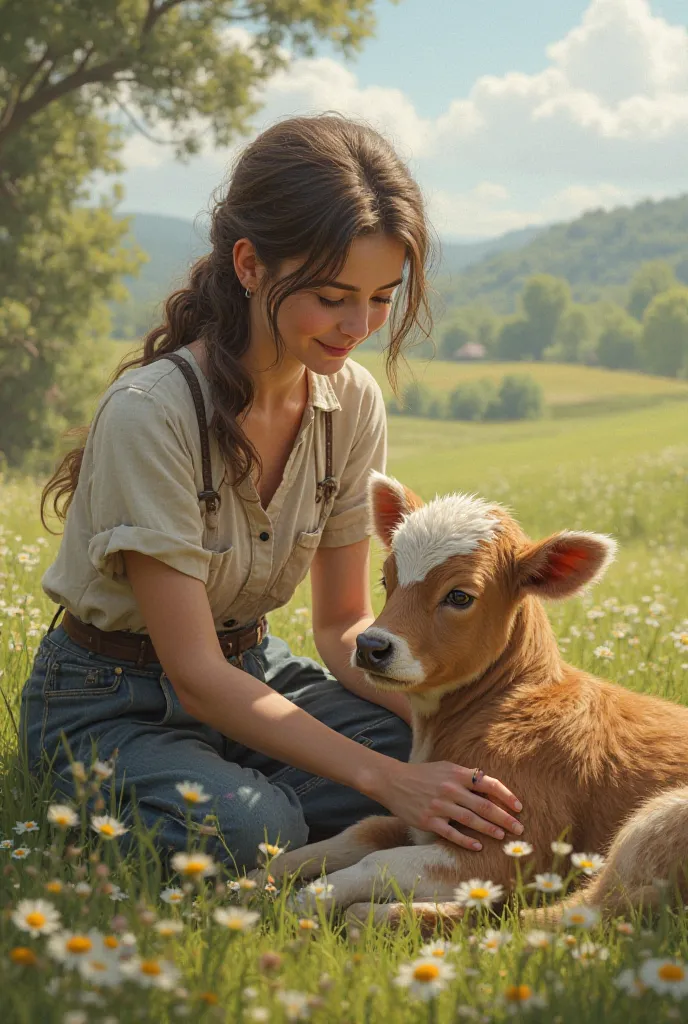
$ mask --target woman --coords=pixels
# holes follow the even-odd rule
[[[403,295],[389,335],[388,368],[391,378],[403,339],[427,309],[424,274],[429,248],[422,196],[404,165],[381,135],[336,114],[282,120],[247,146],[234,168],[228,191],[212,210],[211,252],[192,267],[188,284],[165,302],[164,323],[146,336],[142,357],[121,365],[96,410],[84,447],[69,453],[42,495],[41,516],[49,494],[67,495],[65,531],[57,558],[41,580],[46,594],[67,610],[61,623],[43,638],[21,700],[28,759],[34,768],[47,753],[59,791],[70,793],[69,760],[114,759],[115,773],[108,781],[127,816],[134,806],[166,850],[187,848],[187,822],[179,783],[190,782],[202,790],[194,821],[213,809],[221,837],[208,840],[216,856],[230,852],[239,866],[253,867],[260,841],[298,846],[337,832],[365,815],[386,810],[471,849],[477,844],[448,823],[453,819],[491,835],[521,828],[511,815],[473,789],[519,810],[517,800],[499,782],[485,777],[471,785],[471,770],[444,763],[409,765],[410,713],[406,697],[371,690],[349,661],[356,637],[371,621],[366,481],[371,469],[385,470],[386,416],[379,386],[365,369],[348,359],[354,348],[385,324],[400,287]],[[263,615],[286,603],[311,569],[313,640],[329,672],[312,659],[297,656],[267,629]]]

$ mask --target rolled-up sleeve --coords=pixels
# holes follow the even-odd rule
[[[197,493],[192,458],[180,428],[171,421],[163,405],[146,391],[130,387],[114,391],[99,410],[93,425],[93,471],[88,485],[93,534],[88,547],[88,556],[95,569],[105,577],[115,580],[127,578],[122,551],[135,550],[158,559],[183,573],[207,582],[211,552],[202,546],[203,524]]]
[[[385,473],[387,453],[387,432],[386,413],[383,396],[378,384],[371,378],[369,388],[365,390],[366,408],[362,408],[357,430],[347,463],[341,477],[339,488],[331,513],[326,522],[320,542],[322,547],[338,547],[360,542],[373,532],[367,505],[367,484],[371,469]]]

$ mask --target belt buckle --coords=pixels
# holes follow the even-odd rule
[[[261,619],[258,623],[256,633],[257,638],[256,641],[256,646],[259,645],[264,637],[264,621]]]

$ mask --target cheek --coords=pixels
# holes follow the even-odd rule
[[[283,305],[280,311],[280,328],[286,334],[314,337],[326,334],[336,322],[338,310],[325,308],[314,297],[302,296],[292,296]]]

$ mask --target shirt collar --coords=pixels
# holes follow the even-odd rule
[[[309,401],[312,406],[328,411],[341,410],[341,406],[328,376],[317,374],[307,368],[309,384]]]

